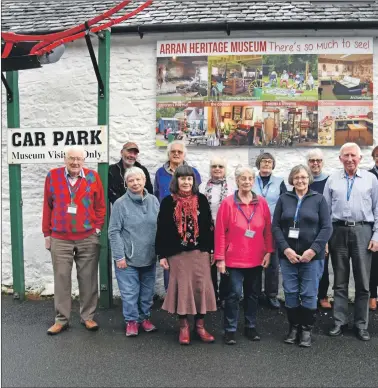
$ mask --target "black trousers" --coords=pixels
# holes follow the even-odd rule
[[[328,254],[325,258],[324,267],[324,271],[319,283],[318,295],[318,299],[324,299],[327,297],[329,285],[329,256]]]
[[[354,324],[358,329],[367,329],[369,316],[369,283],[372,257],[371,252],[367,249],[372,236],[372,226],[369,224],[359,225],[352,227],[337,225],[333,224],[333,233],[329,244],[330,252],[334,273],[334,302],[333,313],[335,324],[340,325],[348,324],[348,290],[350,271],[350,262],[351,260],[355,284]]]
[[[378,278],[378,252],[374,252],[372,255],[372,261],[370,278],[370,282],[369,286],[370,290],[370,298],[377,298]]]

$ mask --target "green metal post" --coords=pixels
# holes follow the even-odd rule
[[[108,175],[109,163],[98,163],[98,171],[103,184],[105,195],[105,199],[107,206],[107,212],[104,226],[102,230],[101,241],[100,264],[100,307],[109,308],[112,304],[112,274],[111,261],[109,252],[108,233],[109,210],[108,193]],[[110,67],[110,31],[106,29],[99,38],[98,61],[99,69],[104,86],[104,96],[100,95],[100,90],[98,90],[98,125],[109,125],[109,89]],[[108,144],[109,142],[109,133],[108,135]]]
[[[12,262],[14,299],[24,300],[25,298],[24,260],[23,237],[22,201],[21,180],[21,164],[8,165],[9,171],[10,214],[11,230]],[[18,71],[6,72],[6,79],[13,94],[12,100],[7,99],[7,124],[8,128],[20,128],[20,122],[19,100],[18,79]]]

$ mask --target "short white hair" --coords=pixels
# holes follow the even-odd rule
[[[349,142],[344,144],[343,144],[340,149],[339,153],[340,157],[342,155],[345,148],[352,148],[352,147],[356,149],[359,157],[360,155],[361,157],[361,150],[358,144],[357,144],[353,142]]]
[[[79,145],[73,145],[69,146],[66,146],[64,149],[65,157],[66,157],[72,152],[80,152],[85,159],[86,155],[86,152],[83,146]]]
[[[181,145],[183,149],[184,154],[184,158],[185,158],[187,154],[187,150],[186,146],[184,142],[179,140],[175,140],[168,144],[167,149],[167,155],[169,160],[171,150],[173,145]]]
[[[316,148],[309,150],[306,155],[306,160],[309,161],[310,159],[315,157],[318,156],[324,161],[324,156],[323,151],[319,148]]]
[[[224,167],[225,175],[226,177],[227,171],[227,160],[224,158],[217,156],[215,156],[211,158],[210,163],[210,175],[211,177],[212,166],[215,165],[220,165]]]
[[[137,167],[132,167],[127,169],[124,175],[124,179],[126,183],[128,178],[128,177],[132,175],[142,175],[145,179],[146,177],[146,176],[144,172],[141,168]]]
[[[237,181],[239,177],[245,173],[246,172],[250,173],[253,177],[254,179],[256,174],[254,169],[253,168],[249,166],[244,166],[240,165],[236,167],[235,174],[235,180]]]

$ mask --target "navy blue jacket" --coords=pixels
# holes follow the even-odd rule
[[[322,195],[314,191],[309,190],[302,200],[302,204],[298,216],[298,220],[296,226],[299,230],[299,239],[293,239],[288,237],[290,227],[294,227],[294,217],[296,210],[298,198],[293,188],[293,191],[289,191],[281,195],[277,203],[273,217],[272,230],[280,256],[286,258],[283,252],[288,248],[292,248],[297,254],[302,255],[308,249],[313,249],[316,253],[315,259],[324,259],[325,255],[325,247],[332,233],[332,226],[329,208],[325,199]]]

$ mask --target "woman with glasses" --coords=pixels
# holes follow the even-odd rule
[[[204,328],[204,317],[207,312],[217,310],[213,287],[211,281],[210,264],[214,246],[214,229],[209,204],[205,196],[198,192],[195,173],[191,167],[185,165],[177,168],[172,179],[170,186],[171,195],[164,198],[161,204],[158,218],[155,244],[161,267],[165,270],[170,272],[170,279],[166,296],[162,308],[173,314],[178,314],[180,325],[179,343],[187,346],[190,342],[190,333],[187,315],[195,315],[195,334],[205,343],[214,342],[214,337]]]
[[[308,167],[310,168],[313,178],[313,182],[309,185],[310,189],[319,193],[323,194],[325,185],[328,179],[329,175],[323,173],[324,160],[324,156],[322,151],[318,148],[309,151],[306,156],[307,160]],[[319,283],[318,300],[320,307],[324,309],[331,309],[332,307],[328,298],[329,278],[329,258],[328,243],[326,246],[325,254],[324,271]]]
[[[220,205],[225,198],[234,193],[235,189],[234,181],[226,178],[227,168],[226,170],[227,164],[226,160],[220,157],[213,157],[210,162],[210,178],[207,182],[203,182],[199,187],[199,191],[207,197],[209,203],[213,220],[215,225],[218,210]],[[222,274],[220,279],[219,290],[218,287],[218,272],[216,266],[212,264],[211,270],[212,280],[214,288],[216,300],[218,305],[221,305],[224,300],[226,281],[226,279]]]
[[[272,219],[275,207],[279,197],[287,191],[283,178],[274,176],[272,174],[276,164],[275,159],[271,153],[263,153],[258,156],[256,160],[256,166],[259,171],[252,190],[258,195],[264,197],[268,204],[271,216]],[[266,300],[271,308],[277,309],[281,306],[277,298],[279,282],[279,263],[277,253],[272,253],[269,267],[265,269],[264,291]]]
[[[222,202],[218,211],[215,232],[215,258],[219,272],[228,276],[224,316],[225,343],[231,345],[236,343],[235,335],[239,319],[239,301],[244,290],[244,314],[245,322],[244,331],[247,338],[253,341],[260,341],[260,336],[256,329],[256,320],[258,303],[261,287],[261,278],[262,268],[266,268],[269,264],[271,254],[273,250],[273,240],[271,230],[271,218],[269,208],[265,199],[252,191],[255,179],[254,170],[250,167],[238,167],[235,172],[235,177],[238,190]]]
[[[370,275],[370,294],[369,307],[371,311],[377,310],[377,299],[378,277],[378,252],[373,252],[372,259],[372,263]],[[375,163],[374,167],[369,171],[375,175],[378,180],[378,145],[372,150],[372,156]]]
[[[310,170],[306,165],[297,165],[291,170],[288,180],[290,185],[294,186],[293,190],[284,194],[279,198],[274,212],[272,228],[278,251],[282,274],[288,320],[290,325],[289,333],[284,342],[290,344],[299,341],[299,346],[306,347],[311,347],[311,332],[315,319],[319,281],[324,268],[325,247],[332,233],[332,227],[329,209],[325,198],[320,194],[310,189],[309,185],[314,181]]]

